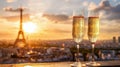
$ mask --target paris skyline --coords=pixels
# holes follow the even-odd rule
[[[56,0],[0,0],[0,27],[1,25],[0,34],[0,39],[16,39],[19,29],[19,12],[12,12],[4,11],[4,8],[10,8],[10,7],[14,9],[21,7],[21,6],[26,8],[25,12],[24,10],[23,21],[24,24],[23,24],[25,35],[25,36],[30,38],[33,39],[53,40],[58,39],[67,39],[72,38],[72,16],[73,10],[75,10],[83,8],[85,9],[85,17],[87,17],[88,10],[94,10],[99,12],[100,14],[100,33],[99,40],[106,39],[112,39],[113,36],[120,36],[120,28],[119,30],[120,24],[120,5],[120,1],[118,0],[84,0],[86,1],[78,0],[60,0],[62,1]],[[87,34],[87,23],[89,22],[85,22],[86,26],[84,39],[88,39]],[[31,29],[29,32],[30,27]],[[34,30],[32,31],[31,31],[32,29]],[[34,29],[32,28],[34,27]],[[28,27],[29,29],[27,29]]]

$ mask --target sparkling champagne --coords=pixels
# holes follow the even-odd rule
[[[84,17],[82,16],[74,16],[73,19],[73,25],[72,34],[74,41],[78,43],[81,42],[84,34]]]
[[[97,37],[99,34],[99,17],[89,17],[88,20],[88,37],[91,42],[94,43],[97,41]]]

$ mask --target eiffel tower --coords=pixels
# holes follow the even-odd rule
[[[7,11],[18,12],[19,10],[20,14],[20,27],[17,38],[16,39],[14,43],[14,47],[19,47],[20,44],[24,44],[24,47],[28,45],[27,44],[25,38],[23,29],[22,24],[22,15],[24,8],[21,7],[21,8],[14,9],[10,8],[6,8],[3,10]],[[20,37],[21,35],[21,39]]]
[[[14,43],[14,47],[18,47],[20,44],[24,44],[24,47],[28,45],[27,44],[25,38],[23,29],[22,24],[22,15],[24,8],[21,7],[21,8],[14,9],[10,8],[6,8],[3,10],[7,11],[18,12],[19,10],[20,14],[20,27],[17,38],[16,39]],[[21,38],[20,39],[20,37],[21,37]]]
[[[27,46],[26,39],[25,38],[23,29],[22,25],[23,21],[22,23],[22,18],[23,8],[19,8],[19,9],[16,10],[19,11],[20,11],[20,28],[16,39],[14,43],[14,46],[17,47],[21,47],[20,44],[22,44],[22,48],[23,47]]]

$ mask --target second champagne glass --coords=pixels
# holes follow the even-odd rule
[[[92,45],[92,65],[98,65],[95,63],[94,54],[94,50],[95,44],[97,40],[97,38],[99,34],[99,14],[97,12],[93,11],[92,10],[89,14],[88,21],[88,37]]]

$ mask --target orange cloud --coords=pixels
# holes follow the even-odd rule
[[[2,17],[5,19],[10,22],[16,22],[20,20],[20,16],[18,15],[19,16],[14,16]],[[23,17],[23,22],[29,21],[30,20],[29,15],[30,14],[24,14]]]
[[[17,1],[15,0],[6,0],[7,3],[11,3]]]

